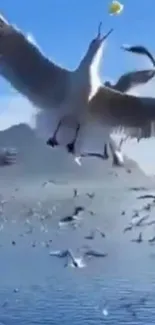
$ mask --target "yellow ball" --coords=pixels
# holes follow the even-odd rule
[[[112,15],[116,15],[121,13],[124,7],[124,5],[117,1],[112,1],[112,2],[109,7],[109,14]]]

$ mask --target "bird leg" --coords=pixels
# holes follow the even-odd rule
[[[107,145],[106,143],[104,146],[104,151],[103,155],[104,159],[108,159],[109,158]]]
[[[66,147],[68,152],[74,154],[75,152],[75,146],[76,142],[80,129],[80,124],[78,123],[75,134],[74,138],[72,142],[68,143]]]
[[[61,126],[63,121],[62,122],[62,118],[59,122],[53,135],[53,137],[51,137],[47,140],[46,144],[52,147],[58,146],[59,144],[59,143],[56,138],[57,136],[57,134]]]
[[[113,143],[111,141],[109,144],[111,151],[113,160],[112,165],[115,166],[124,166],[124,162],[122,153],[121,152],[120,148],[116,149]]]

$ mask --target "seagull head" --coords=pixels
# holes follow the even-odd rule
[[[104,42],[112,32],[113,30],[114,29],[110,29],[105,35],[101,35],[101,28],[102,24],[101,21],[98,28],[98,32],[96,38],[93,39],[90,43],[87,51],[78,68],[78,69],[84,66],[85,67],[90,68],[88,67],[92,66],[95,68],[92,70],[96,71],[98,70],[100,63],[102,55],[103,46],[102,46]]]
[[[91,52],[92,57],[96,55],[98,51],[102,46],[105,41],[106,41],[109,36],[113,31],[113,29],[110,29],[106,34],[102,35],[101,32],[102,23],[101,21],[98,27],[98,32],[96,38],[93,39],[90,44],[89,49],[90,54]]]
[[[110,34],[112,33],[113,29],[111,29],[104,35],[101,34],[101,29],[102,23],[100,23],[98,28],[98,32],[96,38],[93,39],[90,44],[88,50],[84,59],[84,63],[90,67],[90,66],[93,67],[93,73],[97,72],[99,68],[103,52],[103,44]]]
[[[105,81],[104,85],[107,87],[111,88],[112,85],[111,84],[109,81]]]

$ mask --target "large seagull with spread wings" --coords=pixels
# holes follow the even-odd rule
[[[88,123],[96,123],[104,129],[104,136],[103,141],[107,143],[113,130],[121,127],[128,130],[146,129],[151,123],[155,121],[155,99],[151,98],[137,97],[123,93],[129,86],[119,87],[121,91],[105,86],[102,82],[99,75],[99,71],[102,55],[104,42],[112,32],[112,29],[105,35],[101,35],[101,25],[99,25],[98,34],[90,43],[86,53],[79,65],[74,71],[70,71],[55,64],[51,60],[44,56],[38,47],[30,42],[23,33],[7,21],[4,17],[0,16],[0,73],[16,90],[27,98],[38,110],[36,121],[38,116],[44,121],[44,127],[47,138],[46,143],[53,147],[59,144],[57,137],[59,131],[63,126],[68,127],[74,127],[75,135],[71,141],[66,144],[68,151],[74,154],[76,142],[81,131]],[[155,75],[154,69],[143,71],[143,76],[138,73],[139,83],[145,83]],[[53,119],[56,117],[56,122],[55,127],[52,132]],[[40,123],[36,124],[36,132],[39,131]],[[150,127],[148,137],[152,136]]]

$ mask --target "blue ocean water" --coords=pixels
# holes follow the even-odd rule
[[[108,185],[108,183],[92,185],[84,183],[78,186],[79,196],[73,200],[73,185],[56,185],[50,184],[44,187],[35,185],[35,181],[27,187],[22,183],[10,190],[4,188],[1,201],[6,199],[8,202],[1,202],[0,217],[0,253],[1,257],[0,276],[0,324],[32,324],[79,324],[155,324],[155,311],[154,307],[155,301],[155,246],[148,243],[148,239],[152,237],[155,231],[154,227],[137,227],[134,231],[124,233],[123,229],[130,221],[135,209],[140,209],[151,200],[144,201],[137,200],[138,195],[152,192],[155,188],[151,188],[147,191],[135,192],[130,190],[127,182]],[[85,260],[85,267],[78,268],[64,267],[66,261],[49,255],[51,250],[71,249],[75,256],[82,256],[80,249],[87,245],[93,249],[109,254],[106,258],[93,258]],[[71,214],[75,205],[85,206],[86,210],[82,215],[77,228],[69,226],[59,228],[58,223],[61,217]],[[85,237],[94,227],[98,227],[105,232],[107,237],[103,238],[98,234],[94,240],[86,240]],[[142,230],[144,241],[140,244],[132,242],[132,239],[137,237]],[[92,200],[85,194],[92,191],[95,187],[95,196]],[[153,208],[148,213],[153,216],[154,212]]]

